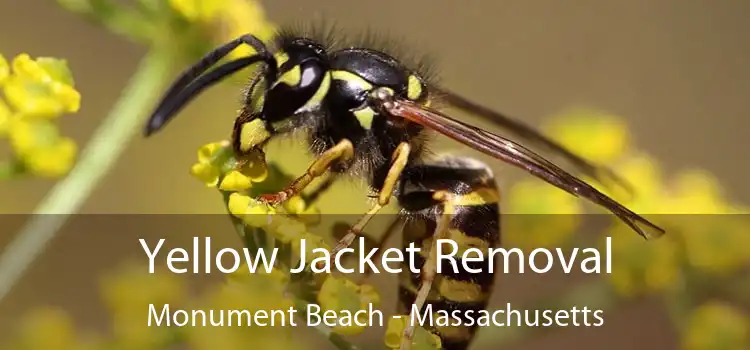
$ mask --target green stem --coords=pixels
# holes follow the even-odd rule
[[[16,236],[15,240],[10,243],[0,257],[0,301],[4,298],[29,266],[72,214],[75,214],[119,158],[132,138],[138,133],[144,117],[170,76],[173,63],[168,52],[152,51],[142,60],[137,70],[110,113],[97,130],[82,153],[74,169],[52,189],[35,210],[29,221]]]

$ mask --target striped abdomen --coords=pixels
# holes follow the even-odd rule
[[[422,254],[416,255],[415,267],[422,271],[436,233],[438,222],[442,219],[451,219],[442,237],[454,241],[458,248],[455,267],[449,260],[440,261],[441,271],[435,277],[430,293],[421,312],[431,309],[434,315],[432,319],[433,325],[438,315],[447,313],[463,318],[461,325],[438,326],[434,328],[442,340],[444,349],[457,350],[467,348],[476,331],[476,326],[464,326],[468,322],[464,317],[467,312],[475,319],[479,316],[476,311],[485,309],[493,287],[493,276],[488,271],[489,260],[467,262],[468,267],[473,270],[482,269],[481,273],[471,273],[465,270],[460,258],[466,248],[477,248],[486,254],[488,249],[496,247],[500,241],[499,210],[499,193],[490,170],[476,160],[454,157],[443,159],[436,163],[411,167],[403,174],[399,202],[404,209],[402,213],[404,217],[403,242],[405,248],[413,241]],[[412,273],[408,268],[400,275],[399,298],[400,313],[407,314],[411,311],[418,290],[422,282],[421,273]],[[450,200],[440,201],[434,198],[437,192],[448,193]],[[444,243],[441,250],[443,254],[450,254],[454,248]],[[444,214],[452,212],[452,218]],[[451,323],[458,323],[451,317]]]

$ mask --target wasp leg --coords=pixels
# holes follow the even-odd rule
[[[343,139],[337,144],[320,155],[309,167],[304,175],[296,179],[283,190],[279,192],[271,194],[265,194],[260,196],[260,200],[272,205],[278,204],[300,193],[315,179],[323,175],[336,162],[343,162],[351,160],[354,154],[353,144],[348,139]]]
[[[392,159],[392,163],[386,177],[383,185],[379,192],[377,201],[366,214],[357,221],[343,238],[338,241],[332,252],[331,257],[335,256],[339,251],[350,246],[354,240],[362,231],[367,224],[372,218],[376,214],[385,206],[389,203],[394,191],[396,185],[403,171],[407,164],[411,150],[411,146],[407,143],[401,143],[394,152]]]
[[[442,202],[443,212],[438,221],[436,227],[426,260],[422,268],[421,275],[421,284],[416,294],[414,302],[409,315],[407,326],[404,330],[400,346],[400,350],[409,350],[411,347],[416,327],[413,321],[415,312],[422,309],[428,297],[437,274],[437,240],[449,238],[449,226],[455,212],[455,205],[451,195],[446,192],[439,191],[434,194],[433,198],[438,201]]]
[[[373,259],[379,259],[383,252],[383,248],[390,237],[396,232],[399,225],[402,222],[399,217],[396,217],[386,229],[384,233],[377,241],[374,249],[378,249]],[[372,269],[369,269],[364,272],[363,276],[359,279],[358,283],[363,283],[372,275],[373,271]]]
[[[322,195],[329,190],[332,185],[336,182],[340,175],[337,173],[329,173],[328,175],[318,187],[311,191],[307,194],[303,194],[302,196],[308,206],[313,206],[320,197]]]

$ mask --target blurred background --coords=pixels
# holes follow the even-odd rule
[[[335,0],[303,1],[299,0],[260,1],[267,20],[280,25],[320,17],[335,21],[347,34],[370,29],[412,44],[414,52],[425,52],[435,59],[442,84],[463,95],[536,126],[577,107],[593,108],[626,122],[634,147],[655,159],[666,178],[686,169],[703,169],[723,187],[722,201],[750,204],[750,163],[746,161],[750,79],[749,1],[735,0],[716,2],[694,0],[574,1],[527,1],[513,0],[473,2],[426,0],[358,2]],[[167,130],[148,140],[136,136],[80,209],[83,214],[220,214],[226,211],[216,191],[204,188],[188,172],[200,145],[227,138],[238,106],[243,81],[233,81],[210,90],[189,106]],[[66,59],[82,97],[80,112],[60,118],[60,132],[74,139],[81,150],[115,103],[148,48],[87,20],[52,1],[0,1],[0,51],[8,61],[20,53]],[[81,327],[97,328],[108,319],[97,297],[100,277],[138,250],[136,233],[98,236],[68,227],[56,238],[8,296],[0,302],[0,343],[16,334],[15,324],[34,307],[49,305],[65,309]],[[606,327],[561,329],[501,345],[508,349],[546,349],[554,347],[588,349],[678,349],[684,336],[675,331],[659,298],[645,296],[606,311]],[[58,180],[22,178],[0,182],[0,214],[30,214]],[[523,300],[531,290],[562,291],[573,279],[518,275],[500,281],[504,293],[493,298],[498,305]],[[356,198],[364,192],[352,186],[340,185],[322,199],[319,205],[323,213],[352,214],[364,211],[368,203],[352,200],[343,207],[334,205],[343,198]],[[293,142],[273,145],[267,156],[292,174],[304,170],[310,159]],[[0,248],[6,246],[27,216],[0,216]],[[496,168],[503,189],[526,175],[499,164]],[[496,349],[491,329],[481,330],[477,348]],[[451,142],[439,140],[435,149],[462,149]],[[227,221],[225,238],[229,245],[235,238]],[[393,302],[395,291],[385,292],[384,304]],[[174,60],[173,70],[179,70],[187,61]],[[708,349],[742,349],[730,345]],[[379,286],[392,286],[393,281],[380,281]],[[747,326],[739,337],[747,342]]]

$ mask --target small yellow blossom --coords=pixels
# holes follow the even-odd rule
[[[228,275],[228,280],[240,283],[245,283],[250,282],[263,284],[268,287],[269,286],[280,293],[284,292],[290,280],[289,272],[284,271],[277,268],[272,268],[270,272],[266,272],[265,268],[257,268],[255,273],[251,274],[248,273],[249,267],[245,264],[232,273]]]
[[[291,333],[294,329],[289,322],[288,317],[280,318],[271,313],[275,310],[287,311],[294,307],[293,301],[285,295],[285,290],[289,277],[287,273],[274,268],[269,274],[262,269],[251,275],[246,269],[240,269],[237,273],[230,275],[228,282],[218,285],[194,302],[195,308],[217,310],[245,310],[251,313],[265,311],[270,317],[257,321],[265,323],[265,326],[256,326],[255,323],[247,324],[244,318],[231,318],[232,325],[225,327],[192,327],[186,335],[191,348],[200,349],[228,349],[246,347],[248,343],[260,349],[295,349],[300,348],[292,338]],[[224,317],[225,322],[230,322],[230,317]],[[270,325],[273,318],[274,325]],[[235,322],[244,322],[240,325]]]
[[[304,238],[306,233],[307,228],[305,224],[292,218],[284,216],[281,216],[274,218],[272,231],[276,239],[282,243],[287,244]]]
[[[722,190],[716,179],[712,175],[700,170],[691,170],[680,173],[670,187],[671,192],[670,209],[670,213],[677,214],[724,214],[729,213],[730,209],[723,197]]]
[[[64,113],[76,112],[80,107],[80,95],[73,86],[73,79],[64,60],[41,57],[33,60],[28,54],[20,54],[14,58],[10,66],[4,57],[0,57],[0,78],[4,99],[0,99],[0,136],[6,136],[13,152],[11,163],[18,164],[18,173],[26,173],[42,177],[59,177],[67,174],[74,164],[78,152],[76,143],[71,139],[60,135],[59,128],[52,120]]]
[[[296,214],[303,213],[306,208],[306,204],[303,198],[299,196],[294,196],[285,201],[283,205],[286,211],[291,214]]]
[[[509,213],[514,214],[578,214],[582,213],[582,209],[580,200],[566,192],[544,182],[533,180],[525,180],[515,184],[508,194]]]
[[[676,232],[682,241],[688,264],[697,269],[710,273],[731,273],[746,266],[750,261],[750,235],[747,230],[750,225],[750,221],[746,216],[738,215],[682,215],[673,219],[679,223],[680,230]]]
[[[193,165],[190,170],[191,174],[203,182],[209,187],[217,187],[224,191],[243,191],[252,187],[252,184],[264,181],[268,175],[268,170],[261,152],[252,153],[244,157],[242,161],[238,163],[231,155],[229,142],[213,142],[202,146],[198,149],[198,162]],[[222,179],[220,184],[217,182]]]
[[[222,9],[227,5],[228,0],[169,0],[169,5],[188,20],[193,21],[207,22],[216,18],[216,16],[220,14]]]
[[[630,144],[630,135],[627,126],[621,118],[608,113],[587,109],[578,108],[572,109],[553,118],[542,130],[575,153],[592,162],[604,164],[610,163],[625,153]]]
[[[563,191],[544,182],[533,180],[525,180],[519,182],[508,191],[508,214],[505,219],[504,224],[505,236],[509,245],[520,248],[534,248],[556,246],[563,244],[570,239],[579,225],[583,210],[579,199]]]
[[[253,199],[249,196],[238,193],[232,193],[229,197],[228,204],[228,208],[231,214],[235,216],[240,217],[244,215],[248,209],[252,204]]]
[[[623,296],[631,297],[647,293],[666,291],[675,285],[681,277],[679,248],[672,236],[664,236],[657,240],[646,241],[634,233],[627,227],[623,225],[617,225],[608,235],[612,242],[612,273],[607,276],[614,289]]]
[[[43,57],[33,61],[28,54],[21,54],[15,58],[12,64],[14,74],[7,79],[4,84],[4,90],[7,100],[18,112],[28,116],[53,118],[65,113],[73,113],[79,111],[81,98],[80,94],[73,86],[73,80],[65,61]]]
[[[305,248],[306,248],[304,253],[308,261],[311,261],[317,258],[324,256],[322,251],[326,251],[330,252],[332,250],[330,246],[326,243],[324,238],[318,235],[307,232],[302,237],[305,241]],[[302,255],[301,239],[299,240],[292,240],[292,246],[293,252],[298,256]],[[315,252],[312,252],[317,249],[319,249]]]
[[[101,292],[107,306],[112,312],[113,335],[116,340],[125,344],[127,349],[150,349],[157,350],[172,336],[168,327],[149,327],[143,320],[143,313],[148,311],[149,304],[160,305],[169,304],[173,307],[178,307],[185,302],[186,297],[183,282],[178,276],[167,271],[165,267],[161,267],[164,273],[149,274],[147,265],[134,264],[121,267],[103,279]],[[155,269],[161,269],[158,265]]]
[[[293,301],[285,296],[290,278],[289,273],[273,267],[270,272],[266,272],[265,267],[260,266],[254,273],[249,273],[249,270],[239,270],[228,280],[228,284],[220,289],[224,292],[244,291],[256,297],[255,300],[239,301],[228,300],[228,302],[241,303],[250,308],[270,309],[288,309],[294,305]]]
[[[56,177],[66,174],[72,167],[75,161],[77,153],[77,146],[72,139],[60,136],[57,127],[47,120],[36,120],[20,119],[10,122],[9,135],[10,143],[16,155],[24,164],[26,169],[32,173],[44,177]]]
[[[199,180],[205,183],[209,187],[216,187],[220,174],[220,172],[218,168],[208,163],[195,163],[191,168],[190,173]]]
[[[218,29],[212,34],[215,41],[223,43],[245,34],[251,33],[263,41],[269,40],[275,33],[275,26],[266,19],[265,11],[259,1],[235,0],[211,0],[207,1],[191,0],[169,0],[170,7],[176,12],[190,22],[213,29]],[[252,49],[246,45],[241,45],[229,54],[229,58],[237,58],[246,56],[254,53]]]
[[[245,34],[251,33],[263,41],[268,41],[275,35],[276,31],[275,25],[268,21],[265,14],[265,11],[259,1],[231,0],[226,0],[226,6],[222,9],[219,21],[220,30],[219,35],[219,40],[224,41],[233,39]],[[241,45],[229,54],[229,58],[237,58],[246,56],[254,53],[252,49],[246,45]]]
[[[240,219],[249,226],[262,228],[268,226],[272,221],[269,216],[275,214],[276,210],[272,207],[249,196],[235,192],[229,196],[228,207],[229,210],[232,215]]]
[[[1,54],[0,55],[0,85],[2,85],[7,77],[10,75],[10,70],[9,65],[5,57]]]
[[[0,98],[0,136],[5,136],[10,126],[10,124],[13,119],[13,113],[4,101]]]
[[[21,340],[22,348],[34,349],[63,350],[71,349],[75,348],[78,343],[76,333],[75,326],[69,316],[61,310],[49,308],[42,308],[34,311],[25,318],[22,323],[21,334]]]
[[[214,158],[218,153],[221,150],[230,146],[229,142],[225,141],[219,142],[212,142],[204,145],[199,148],[197,152],[197,158],[200,163],[212,163]]]
[[[247,176],[238,171],[234,170],[228,173],[224,176],[220,185],[219,184],[219,189],[225,191],[242,191],[247,189],[252,186],[252,180]]]
[[[15,57],[12,64],[14,74],[18,76],[28,78],[42,82],[56,82],[72,86],[73,80],[65,60],[44,57],[40,57],[34,60],[26,53],[22,53]]]
[[[27,170],[36,175],[43,177],[59,177],[68,173],[75,163],[77,152],[77,145],[72,139],[65,137],[60,139],[53,147],[41,148],[26,157],[24,161]]]
[[[374,308],[380,303],[380,297],[372,286],[366,285],[358,285],[350,280],[329,275],[326,279],[321,288],[318,295],[318,302],[322,309],[327,310],[332,310],[339,314],[343,311],[347,311],[353,315],[358,311],[368,309],[371,304]],[[338,325],[332,329],[335,333],[346,335],[352,335],[360,333],[366,326],[368,322],[366,313],[359,313],[360,318],[351,321],[350,325]]]
[[[150,304],[168,303],[177,304],[184,300],[184,293],[185,287],[180,279],[174,274],[168,272],[162,273],[150,274],[147,266],[139,265],[129,265],[120,269],[113,274],[105,277],[102,282],[102,290],[103,296],[109,308],[118,311],[139,313]],[[161,268],[157,265],[156,269]]]
[[[409,319],[409,315],[398,315],[398,317],[395,316],[389,319],[384,339],[385,345],[390,349],[400,349],[400,346],[404,331],[407,326],[407,320]],[[437,350],[442,349],[442,343],[440,338],[435,334],[421,327],[416,327],[412,342],[412,350]]]
[[[295,215],[298,220],[308,225],[317,224],[320,220],[320,213],[317,207],[313,206],[308,206],[305,200],[300,196],[294,196],[282,204],[288,214]]]
[[[695,309],[690,317],[683,342],[683,349],[688,350],[712,350],[716,349],[729,350],[734,350],[747,349],[750,345],[750,322],[747,316],[743,314],[740,310],[722,302],[714,301],[702,305]]]
[[[601,191],[612,196],[636,212],[649,214],[664,213],[666,209],[662,200],[654,200],[658,197],[664,197],[664,185],[662,174],[657,161],[649,155],[641,153],[634,153],[625,157],[613,167],[613,171],[624,179],[633,186],[634,196],[624,192],[618,187],[600,188]]]

